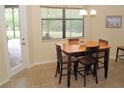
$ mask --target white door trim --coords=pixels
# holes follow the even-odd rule
[[[26,52],[24,53],[25,55],[24,54],[23,59],[25,67],[29,67],[30,63],[29,65],[29,49],[28,45],[29,47],[28,42],[28,35],[27,22],[27,9],[26,5],[21,5],[19,6],[20,12],[20,22],[21,30],[21,34],[23,34],[23,37],[20,38],[23,39],[24,37],[25,41],[24,39],[25,46],[24,44],[24,50],[21,52]],[[22,33],[25,32],[24,34]],[[22,41],[22,40],[21,39],[21,41]]]

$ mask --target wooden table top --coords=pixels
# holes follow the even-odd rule
[[[65,43],[63,44],[57,44],[60,45],[62,50],[65,52],[69,53],[80,52],[85,52],[86,51],[86,47],[90,47],[97,46],[99,45],[99,42],[92,41],[88,41],[84,44],[86,45],[74,44]],[[104,49],[111,48],[109,45],[101,44],[100,43],[100,49]]]

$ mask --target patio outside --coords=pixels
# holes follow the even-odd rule
[[[9,60],[10,64],[10,68],[12,68],[21,64],[22,62],[21,48],[20,37],[20,29],[19,18],[19,14],[18,9],[17,7],[13,8],[14,7],[10,8],[12,7],[8,8],[5,8],[5,12],[6,24],[6,31],[8,46]]]

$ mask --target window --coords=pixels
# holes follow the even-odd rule
[[[6,23],[7,35],[8,39],[12,39],[16,38],[16,39],[20,38],[20,30],[19,17],[19,9],[17,5],[14,6],[13,4],[12,6],[6,5],[5,8],[5,13]]]
[[[83,37],[84,35],[84,20],[83,15],[82,17],[79,13],[80,9],[72,9],[56,8],[41,8],[41,20],[42,34],[42,38],[43,40],[64,38],[80,37]]]

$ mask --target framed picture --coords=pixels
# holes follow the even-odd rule
[[[122,16],[107,16],[106,19],[106,27],[109,28],[121,28],[122,20]]]

